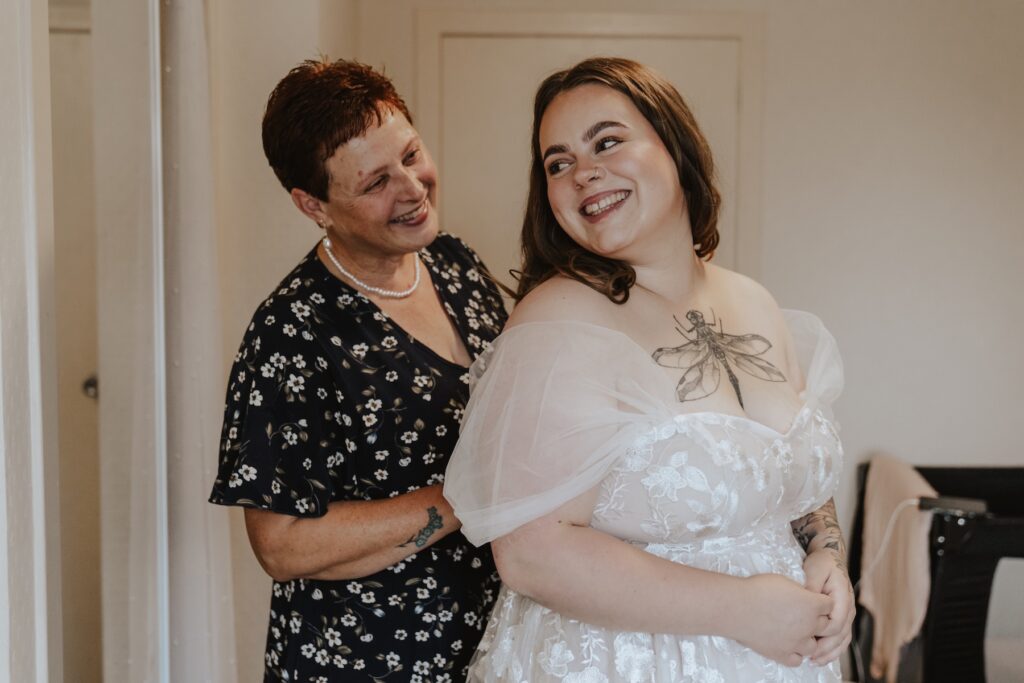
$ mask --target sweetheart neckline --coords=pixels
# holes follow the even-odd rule
[[[808,399],[803,401],[791,421],[787,430],[782,432],[764,423],[744,415],[738,415],[716,411],[699,411],[673,414],[672,421],[701,417],[718,417],[727,420],[738,420],[765,431],[776,437],[787,441],[791,438],[798,427],[805,421],[804,417],[806,413],[812,412],[812,401]]]
[[[694,416],[714,416],[730,419],[737,419],[748,423],[764,430],[779,438],[787,440],[791,437],[805,411],[811,408],[811,398],[802,398],[806,392],[806,388],[798,394],[800,398],[800,406],[789,421],[789,426],[784,432],[776,429],[745,414],[733,414],[720,411],[708,410],[688,412],[672,412],[673,418],[686,418]],[[649,355],[644,347],[626,333],[603,325],[584,321],[572,320],[561,320],[557,321],[533,321],[520,323],[510,328],[506,328],[499,336],[504,336],[510,332],[523,327],[557,325],[577,325],[599,329],[614,336],[622,338],[632,347],[643,354],[644,358],[649,360]],[[667,384],[672,381],[666,376],[661,376]]]

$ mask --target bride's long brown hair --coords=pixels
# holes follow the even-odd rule
[[[688,212],[696,256],[710,260],[719,241],[717,223],[721,200],[714,183],[714,167],[709,147],[690,110],[674,86],[661,76],[639,63],[624,58],[592,58],[548,77],[540,86],[535,97],[532,139],[532,157],[528,198],[521,236],[522,268],[516,273],[518,285],[512,294],[517,303],[535,287],[557,274],[575,279],[600,292],[616,303],[625,303],[636,277],[634,269],[629,264],[589,252],[569,237],[558,224],[547,199],[547,180],[540,149],[539,129],[545,111],[557,95],[586,84],[604,85],[626,95],[656,131],[676,165]]]

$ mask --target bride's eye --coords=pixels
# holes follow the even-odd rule
[[[552,176],[556,175],[570,165],[568,161],[563,160],[559,160],[553,162],[547,166],[548,174]]]
[[[594,149],[598,152],[605,151],[614,147],[621,143],[623,140],[613,137],[604,137],[597,142]]]

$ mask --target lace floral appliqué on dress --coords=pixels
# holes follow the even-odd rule
[[[842,388],[842,367],[835,343],[818,319],[808,313],[785,312],[806,381],[802,405],[787,432],[781,433],[748,418],[710,412],[682,413],[669,379],[631,339],[614,330],[577,322],[529,323],[505,332],[473,368],[474,387],[460,441],[449,466],[445,492],[463,523],[463,531],[475,544],[491,540],[549,512],[587,490],[601,486],[590,525],[667,560],[735,576],[776,573],[803,584],[803,550],[794,537],[789,523],[821,506],[833,495],[841,468],[842,448],[828,408]],[[736,683],[762,681],[830,683],[840,680],[838,665],[785,667],[726,637],[616,632],[565,617],[503,587],[471,668],[470,681],[515,681]]]

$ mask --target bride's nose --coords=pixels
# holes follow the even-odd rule
[[[603,170],[598,164],[582,164],[578,163],[574,175],[574,179],[578,187],[582,188],[594,181],[599,180],[603,175]]]

